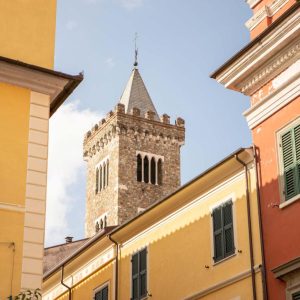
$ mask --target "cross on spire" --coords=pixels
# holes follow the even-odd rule
[[[134,38],[135,44],[135,56],[134,67],[137,67],[138,65],[138,52],[137,43],[138,35],[139,34],[135,33],[135,40]]]

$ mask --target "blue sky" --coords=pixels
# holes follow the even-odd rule
[[[131,72],[134,57],[134,34],[138,31],[139,69],[159,114],[168,113],[173,121],[178,115],[186,120],[186,143],[182,150],[182,183],[186,182],[241,146],[249,146],[251,142],[250,132],[242,114],[249,106],[249,98],[228,90],[209,77],[211,73],[250,41],[249,33],[244,24],[251,16],[250,7],[242,0],[92,0],[58,0],[57,15],[55,69],[67,73],[74,74],[84,71],[84,81],[69,98],[51,122],[49,164],[48,208],[46,234],[46,245],[62,243],[66,235],[71,235],[78,239],[84,237],[85,185],[85,165],[82,159],[82,134],[102,116],[114,107],[120,97]],[[59,209],[62,213],[56,214]]]

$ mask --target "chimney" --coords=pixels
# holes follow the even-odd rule
[[[66,244],[67,243],[72,243],[73,239],[73,237],[69,236],[65,237]]]

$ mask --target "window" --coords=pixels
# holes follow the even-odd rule
[[[101,288],[102,289],[96,291],[94,297],[95,300],[108,300],[108,286],[106,285],[105,287]]]
[[[290,128],[286,131],[280,136],[280,142],[282,165],[283,188],[284,200],[288,200],[300,194],[300,125],[298,122],[298,125],[294,127]]]
[[[145,248],[132,256],[132,261],[131,259],[132,265],[132,300],[139,300],[147,296],[147,249]]]
[[[292,300],[300,300],[300,292],[298,292],[292,295]]]
[[[96,194],[100,192],[108,186],[109,180],[109,161],[110,160],[106,159],[105,160],[101,162],[97,165],[96,172],[96,186],[95,188]]]
[[[235,250],[234,243],[233,221],[232,212],[232,201],[229,201],[220,206],[213,210],[212,216],[213,220],[213,230],[214,252],[214,261],[217,262],[233,254]]]
[[[137,169],[136,171],[137,181],[151,184],[156,185],[162,185],[162,171],[163,157],[161,156],[156,155],[148,153],[140,152],[141,153],[137,153]]]

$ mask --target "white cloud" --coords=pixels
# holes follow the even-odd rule
[[[129,10],[131,10],[141,6],[143,4],[143,0],[120,0],[123,7],[124,7]]]
[[[71,31],[77,28],[78,26],[77,22],[73,21],[74,20],[70,20],[66,23],[66,27],[68,31],[69,30]]]
[[[114,59],[110,57],[111,58],[107,58],[105,61],[105,63],[109,68],[113,68],[115,65],[116,64]]]
[[[86,166],[83,160],[82,146],[84,134],[96,123],[101,119],[101,114],[88,109],[82,110],[79,109],[79,101],[63,105],[53,116],[50,120],[49,155],[48,170],[47,205],[46,228],[46,244],[51,245],[63,242],[64,234],[71,232],[66,218],[67,214],[76,204],[74,200],[70,195],[70,188],[77,184],[80,173],[85,171]]]

